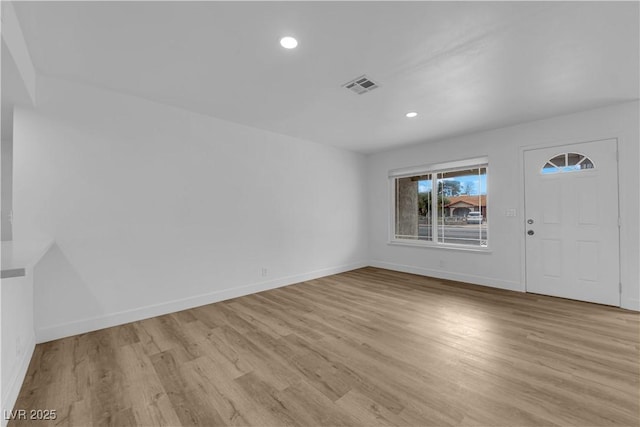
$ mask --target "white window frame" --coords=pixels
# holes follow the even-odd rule
[[[396,232],[395,228],[396,224],[396,179],[422,175],[431,174],[432,183],[432,201],[437,204],[437,174],[453,171],[465,168],[482,167],[486,167],[487,181],[489,176],[489,160],[488,156],[479,157],[461,160],[396,169],[391,170],[388,172],[390,204],[390,215],[388,244],[393,245],[434,248],[453,250],[480,252],[491,252],[490,243],[489,228],[487,228],[487,246],[478,247],[470,245],[462,244],[438,242],[438,233],[437,229],[438,215],[437,209],[432,209],[432,225],[433,223],[432,241],[422,240],[400,239],[396,238]],[[487,190],[486,198],[487,214],[488,217],[489,195]]]

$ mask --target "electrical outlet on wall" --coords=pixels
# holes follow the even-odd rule
[[[261,270],[261,275],[262,277],[266,277],[268,275],[268,271],[267,268],[263,267]]]

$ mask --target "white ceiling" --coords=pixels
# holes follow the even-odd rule
[[[137,2],[19,2],[14,5],[36,68],[42,74],[81,81],[251,126],[365,153],[513,124],[639,98],[639,2]],[[368,94],[356,95],[340,85],[364,73],[381,86]],[[300,47],[288,52],[277,43],[284,34],[296,36]],[[407,111],[418,111],[419,117],[410,120],[404,116]]]

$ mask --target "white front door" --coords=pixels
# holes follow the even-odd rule
[[[618,182],[617,159],[617,140],[604,140],[524,151],[525,187],[526,291],[531,292],[616,306],[620,306],[619,275]]]

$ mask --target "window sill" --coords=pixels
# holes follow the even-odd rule
[[[406,241],[390,240],[387,244],[391,246],[399,246],[414,247],[436,249],[440,249],[458,251],[467,252],[484,253],[489,254],[493,252],[489,247],[472,247],[464,245],[444,244],[439,244],[430,242],[420,241]]]

